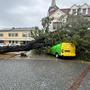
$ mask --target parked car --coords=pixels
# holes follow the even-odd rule
[[[0,47],[4,47],[8,45],[1,43],[0,42]]]
[[[20,46],[20,44],[8,44],[8,46]]]
[[[64,42],[57,44],[48,49],[48,52],[46,53],[54,55],[57,57],[61,56],[66,57],[75,57],[76,55],[76,47],[73,43],[69,43]]]
[[[16,44],[8,44],[8,46],[16,46]]]

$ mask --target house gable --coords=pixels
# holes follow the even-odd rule
[[[71,8],[72,9],[78,9],[78,7],[75,3]]]
[[[63,15],[67,15],[59,9],[53,13],[50,17],[52,18],[53,17],[57,19],[61,17]]]
[[[90,8],[90,6],[89,5],[85,3],[86,4],[84,4],[80,7],[84,9],[85,8]]]

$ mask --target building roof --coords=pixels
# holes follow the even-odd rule
[[[85,3],[86,4],[81,5],[77,5],[75,4],[70,8],[64,8],[60,9],[60,10],[66,14],[69,14],[69,12],[73,6],[82,7],[83,5],[87,5],[88,7],[88,14],[84,16],[90,16],[90,6],[89,5]],[[56,5],[54,7],[50,7],[48,11],[50,17],[50,15],[51,15],[59,9],[60,8]]]
[[[66,8],[64,9],[59,9],[60,10],[66,14],[68,14],[70,10],[70,8]],[[55,10],[49,12],[49,16],[56,12],[58,9]]]
[[[49,16],[50,16],[56,11],[58,10],[54,10],[49,12]]]
[[[59,9],[59,7],[55,5],[54,7],[49,7],[49,8],[48,12],[49,16],[53,14],[53,13]]]
[[[0,29],[0,32],[8,32],[12,31],[10,32],[14,31],[12,32],[17,31],[28,31],[35,30],[35,28],[34,27],[30,28],[30,27],[18,28],[12,27],[14,28],[8,28]]]
[[[59,9],[66,14],[68,14],[70,10],[70,8],[67,8],[63,9]]]

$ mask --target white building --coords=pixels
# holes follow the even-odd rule
[[[50,31],[54,31],[61,27],[67,20],[67,17],[70,13],[70,15],[74,14],[72,15],[77,15],[77,12],[81,12],[79,13],[81,14],[86,18],[89,20],[90,20],[90,6],[87,4],[86,3],[82,5],[78,5],[74,4],[71,8],[67,8],[61,9],[56,5],[56,0],[52,0],[51,6],[50,6],[48,11],[48,15],[50,18],[54,18],[51,23],[49,29],[50,27]]]

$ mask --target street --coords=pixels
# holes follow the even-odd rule
[[[0,59],[0,90],[90,90],[90,67],[89,70],[88,71],[84,71],[85,70],[87,69],[87,65],[89,68],[90,66],[90,64],[81,63],[81,62],[73,60],[60,60],[62,59],[57,60],[54,58],[50,60],[47,60],[49,58],[48,56],[48,58],[40,60],[39,59],[24,59],[26,58],[20,59],[9,59],[11,58],[4,59]],[[71,89],[75,81],[77,83],[78,79],[79,81],[80,75],[81,75],[83,71],[88,73],[86,73],[85,77],[83,77],[79,86],[77,89]]]

